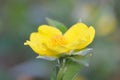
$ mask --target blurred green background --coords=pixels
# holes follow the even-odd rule
[[[96,30],[96,36],[94,42],[90,45],[94,50],[93,56],[91,57],[90,62],[90,66],[81,70],[80,73],[80,78],[84,78],[83,79],[79,79],[79,75],[76,80],[120,80],[120,22],[119,24],[120,18],[120,1],[118,0],[0,0],[0,80],[48,80],[52,70],[51,67],[54,65],[50,62],[41,60],[34,59],[37,56],[30,48],[23,45],[24,42],[28,39],[29,39],[29,34],[32,32],[37,31],[37,27],[42,24],[46,24],[46,22],[45,18],[48,17],[55,20],[59,21],[63,23],[67,26],[69,27],[79,21],[81,21],[85,23],[90,26],[91,24]]]

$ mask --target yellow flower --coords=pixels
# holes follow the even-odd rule
[[[39,25],[38,32],[35,32],[31,33],[29,42],[28,40],[23,44],[28,45],[34,50],[32,51],[34,51],[40,55],[43,56],[45,56],[58,57],[59,55],[64,53],[67,54],[72,50],[79,50],[84,48],[90,44],[93,40],[94,39],[95,31],[93,27],[92,26],[88,27],[84,24],[82,23],[78,23],[74,25],[63,34],[62,33],[61,31],[54,27],[48,25],[44,25],[40,26]]]

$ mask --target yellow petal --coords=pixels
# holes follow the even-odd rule
[[[55,56],[58,54],[56,52],[51,50],[47,48],[45,44],[42,42],[43,40],[42,36],[37,32],[35,32],[31,34],[30,37],[30,41],[27,41],[23,44],[28,45],[33,49],[33,52],[34,50],[37,54],[41,55],[46,56]]]
[[[43,39],[45,39],[43,41],[46,45],[48,49],[49,47],[49,49],[54,51],[58,53],[58,54],[62,53],[66,51],[66,49],[63,45],[66,43],[63,37],[62,36],[62,32],[56,28],[51,26],[45,25],[43,25],[39,27],[38,30],[40,34],[40,36],[41,34]]]
[[[43,26],[39,26],[38,31],[39,33],[45,37],[50,38],[51,38],[57,35],[62,35],[62,32],[58,29],[54,27],[46,25],[41,25]]]
[[[91,26],[90,28],[89,26],[89,30],[88,28],[84,33],[83,31],[83,35],[80,36],[83,37],[79,39],[81,40],[77,40],[81,42],[80,45],[79,43],[77,49],[81,49],[86,47],[93,41],[95,34],[95,29]]]
[[[65,39],[66,38],[68,42],[69,43],[73,43],[77,38],[78,40],[78,35],[81,35],[82,33],[83,32],[87,29],[89,28],[84,24],[82,23],[78,23],[74,25],[64,34]]]
[[[69,43],[68,43],[67,47],[71,49],[80,49],[84,48],[89,45],[92,41],[94,37],[95,33],[95,31],[93,27],[89,27],[89,29],[85,24],[81,23],[78,23],[76,24],[69,29],[65,34],[66,35],[64,35]]]
[[[76,49],[76,48],[78,45],[79,44],[83,42],[78,41],[83,32],[87,30],[88,28],[85,24],[81,23],[78,23],[74,25],[64,34],[64,36],[66,39],[68,43],[69,44],[65,46],[71,49]],[[82,38],[82,37],[81,36],[81,38]]]

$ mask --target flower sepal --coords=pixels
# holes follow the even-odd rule
[[[93,51],[93,48],[87,48],[82,50],[76,51],[71,51],[71,55],[75,56],[79,55],[84,56],[88,55],[89,53]]]
[[[54,61],[58,58],[57,57],[53,57],[41,56],[40,55],[35,58],[40,59],[42,59],[50,61]]]
[[[94,49],[90,48],[86,48],[88,49],[79,50],[81,51],[75,52],[73,51],[71,54],[71,56],[67,57],[68,59],[72,60],[72,61],[84,66],[88,67],[89,66],[88,62],[89,64],[89,60],[92,55],[92,50]]]

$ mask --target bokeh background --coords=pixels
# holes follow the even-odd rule
[[[39,60],[34,57],[38,56],[28,47],[23,45],[24,42],[28,39],[31,32],[37,31],[37,27],[42,24],[46,24],[46,22],[45,18],[48,17],[55,20],[59,21],[63,23],[67,26],[69,27],[79,21],[81,21],[85,23],[90,26],[91,24],[96,30],[96,36],[94,42],[90,45],[94,50],[93,56],[91,57],[90,62],[90,66],[81,70],[80,72],[80,76],[77,77],[76,80],[120,80],[120,21],[120,1],[118,0],[0,0],[0,80],[49,80],[49,76],[53,71],[52,66],[53,68],[53,63],[49,62],[50,61]]]

